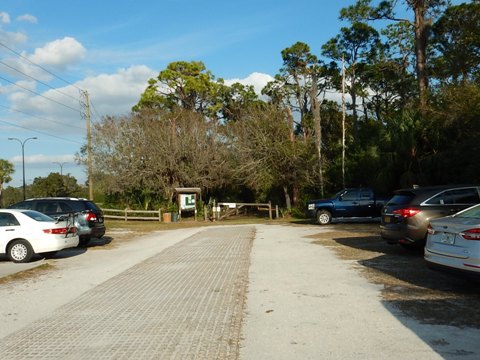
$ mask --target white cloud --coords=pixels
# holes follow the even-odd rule
[[[23,14],[25,15],[18,16],[16,19],[19,21],[23,21],[33,23],[35,24],[39,22],[38,21],[36,17],[32,15],[28,14]]]
[[[261,90],[265,87],[267,83],[274,80],[274,79],[271,75],[262,73],[255,72],[243,79],[236,78],[232,79],[226,79],[225,84],[229,86],[235,83],[239,83],[243,85],[251,85],[254,87],[256,94],[261,94]]]
[[[10,17],[8,13],[4,12],[0,12],[0,22],[5,24],[9,24],[10,22]]]
[[[86,50],[82,44],[72,37],[65,37],[65,38],[47,43],[44,47],[36,49],[33,55],[29,56],[31,61],[37,64],[55,66],[60,68],[64,68],[73,63],[77,62],[85,57]]]
[[[0,41],[8,46],[12,46],[17,44],[26,42],[27,38],[28,37],[24,34],[20,32],[10,32],[4,31],[0,28]]]
[[[120,69],[115,74],[100,74],[96,76],[91,76],[75,84],[54,90],[50,89],[42,93],[42,96],[35,96],[28,92],[18,91],[10,95],[13,109],[29,114],[35,114],[47,120],[39,122],[37,118],[27,118],[21,125],[45,131],[56,131],[60,128],[70,129],[70,132],[78,132],[85,128],[85,123],[81,118],[80,113],[81,109],[79,103],[80,99],[79,88],[88,91],[91,104],[91,112],[93,121],[99,116],[108,115],[122,115],[130,112],[132,106],[138,102],[141,94],[145,89],[149,79],[157,75],[155,71],[145,66],[133,66],[128,68]],[[33,85],[25,83],[25,88]]]
[[[95,107],[102,114],[116,115],[130,112],[132,106],[136,104],[139,100],[141,95],[147,86],[150,78],[154,77],[159,73],[143,65],[138,65],[120,69],[115,74],[103,74],[96,76],[87,78],[77,84],[77,86],[88,91]]]
[[[49,165],[55,162],[62,162],[60,163],[67,162],[74,163],[76,157],[72,154],[62,155],[51,155],[37,154],[35,155],[25,156],[25,164],[47,164]],[[15,156],[10,159],[11,162],[16,163],[22,163],[22,156]]]

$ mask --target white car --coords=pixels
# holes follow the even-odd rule
[[[480,275],[480,204],[457,213],[451,216],[431,220],[428,232],[427,242],[425,248],[425,259],[431,267],[450,270],[452,269]]]
[[[0,209],[0,253],[6,253],[10,260],[16,263],[20,263],[29,262],[34,254],[39,254],[46,257],[51,257],[58,251],[63,249],[77,246],[79,242],[79,237],[74,226],[69,226],[69,220],[59,222],[52,218],[39,212],[32,210],[20,210]]]

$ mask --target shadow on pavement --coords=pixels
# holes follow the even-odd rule
[[[368,281],[382,286],[381,294],[383,299],[382,303],[395,317],[444,358],[449,359],[457,358],[461,355],[464,359],[480,358],[478,343],[480,336],[480,297],[480,283],[464,276],[429,269],[423,257],[423,249],[419,250],[406,249],[397,245],[389,245],[383,241],[376,231],[370,232],[364,227],[337,226],[332,233],[317,234],[315,243],[332,247],[340,258],[355,261],[362,274]],[[454,332],[457,336],[448,336],[448,332]]]

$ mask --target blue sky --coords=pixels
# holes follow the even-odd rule
[[[337,20],[340,9],[354,3],[354,0],[327,1],[319,0],[257,0],[227,1],[210,0],[114,1],[16,0],[1,3],[0,9],[0,64],[0,158],[13,162],[16,170],[9,185],[22,186],[22,168],[21,145],[18,141],[8,141],[9,137],[25,140],[30,137],[38,137],[25,143],[26,183],[31,183],[35,177],[46,177],[51,172],[60,172],[63,163],[63,174],[72,174],[81,183],[86,181],[85,169],[75,164],[73,159],[86,139],[86,123],[80,114],[79,89],[88,91],[92,107],[92,122],[99,121],[102,115],[125,115],[138,100],[146,85],[148,79],[154,77],[172,61],[202,61],[215,77],[255,85],[258,90],[278,72],[281,65],[281,51],[299,41],[309,44],[313,53],[320,55],[321,46],[339,32],[341,26],[348,25]]]

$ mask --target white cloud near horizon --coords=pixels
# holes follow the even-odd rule
[[[235,83],[239,83],[243,85],[251,85],[254,87],[255,91],[258,95],[261,95],[261,90],[265,87],[267,83],[274,80],[274,79],[271,75],[257,72],[253,72],[245,78],[241,79],[237,78],[229,79],[225,79],[224,81],[226,85],[230,86]]]
[[[59,162],[61,163],[66,162],[74,164],[75,160],[75,156],[73,154],[57,155],[52,155],[52,156],[41,154],[37,154],[35,155],[25,156],[25,164],[47,164],[49,165],[55,162]],[[13,163],[22,164],[22,156],[14,156],[9,160]]]

